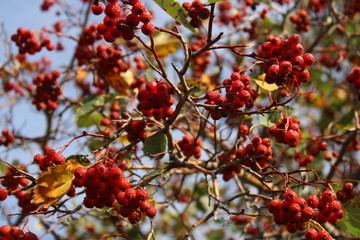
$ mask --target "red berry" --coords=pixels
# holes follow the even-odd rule
[[[156,214],[156,208],[154,206],[150,206],[145,212],[145,213],[148,217],[153,218]]]
[[[7,199],[8,195],[8,194],[7,190],[6,190],[2,188],[0,188],[0,201],[3,201]]]
[[[91,10],[94,15],[100,15],[104,10],[104,6],[102,4],[98,3],[97,5],[93,4],[91,7]]]

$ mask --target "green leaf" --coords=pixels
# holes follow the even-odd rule
[[[66,161],[68,161],[73,160],[83,165],[86,165],[90,163],[88,159],[85,155],[72,155],[68,157],[67,156]]]
[[[224,1],[226,0],[210,0],[206,3],[215,3]]]
[[[212,240],[225,239],[225,234],[224,230],[220,229],[216,230],[210,230],[207,234],[207,238],[208,240]]]
[[[339,120],[338,124],[345,125],[350,124],[354,118],[355,116],[353,111],[350,111],[350,112],[342,116],[343,117]]]
[[[88,144],[87,144],[90,150],[92,151],[97,149],[103,146],[105,146],[103,145],[107,142],[105,141],[98,140],[92,139],[91,138],[88,142]]]
[[[99,113],[92,113],[89,115],[82,115],[78,117],[77,122],[78,127],[89,127],[93,125],[98,125],[100,122],[103,116]]]
[[[197,33],[197,30],[192,27],[189,22],[187,18],[188,18],[188,14],[186,10],[181,6],[179,2],[172,0],[154,0],[157,4],[173,18],[191,31],[195,33]]]
[[[279,120],[281,115],[280,112],[271,112],[273,113],[261,115],[259,116],[260,124],[264,126],[268,127],[273,124],[269,124],[271,123],[277,123]]]
[[[345,214],[345,218],[342,221],[345,225],[347,229],[350,233],[356,237],[360,237],[360,227],[359,229],[360,223],[360,199],[357,198],[352,200],[348,203],[344,205]]]
[[[159,134],[157,134],[150,137],[145,140],[143,150],[146,155],[152,158],[154,158],[153,154],[154,155],[155,155],[159,153],[165,152],[166,148],[167,139],[165,134],[163,133]]]

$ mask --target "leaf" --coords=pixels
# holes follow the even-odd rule
[[[252,79],[257,85],[263,89],[267,90],[268,91],[273,91],[279,88],[280,87],[275,84],[276,83],[270,84],[266,83],[264,79],[265,79],[266,74],[264,74],[266,73],[262,74],[257,78],[259,79]]]
[[[134,94],[134,92],[130,87],[131,83],[135,80],[135,76],[133,71],[129,69],[125,72],[120,72],[119,74],[109,73],[105,75],[104,80],[115,90],[119,93],[123,95],[128,96]]]
[[[39,177],[36,182],[38,184],[34,190],[34,195],[31,203],[41,207],[47,208],[51,206],[51,205],[59,200],[68,192],[72,185],[73,175],[72,171],[79,167],[83,166],[75,161],[71,160],[65,164],[59,165],[49,168],[49,172]]]
[[[66,158],[67,163],[69,161],[74,161],[82,165],[86,165],[90,163],[90,162],[86,156],[84,155],[72,155]]]
[[[266,114],[262,115],[259,116],[259,120],[261,125],[269,127],[271,125],[268,123],[272,122],[270,123],[277,123],[279,121],[281,114],[280,112],[271,112],[270,114]]]
[[[191,31],[195,33],[197,33],[197,29],[196,31],[190,24],[187,18],[188,16],[188,14],[186,10],[181,6],[179,2],[171,0],[154,0],[157,4],[173,18]]]
[[[159,153],[165,152],[166,148],[167,139],[165,134],[164,133],[160,133],[147,138],[145,139],[143,150],[145,154],[152,158],[154,158],[153,154],[154,155],[155,155]]]
[[[344,205],[345,214],[345,218],[342,221],[345,225],[347,229],[350,233],[356,237],[360,237],[360,227],[359,229],[360,223],[360,199],[357,198],[352,200],[348,203]]]
[[[337,124],[346,125],[351,123],[355,116],[354,112],[352,111],[351,111],[346,114],[342,116],[342,118],[337,122],[339,123]]]
[[[77,123],[78,127],[89,127],[93,125],[98,125],[103,117],[100,113],[92,113],[89,115],[83,115],[78,118]]]
[[[206,3],[215,3],[224,1],[226,0],[210,0]]]
[[[158,57],[163,58],[167,57],[170,53],[174,53],[180,45],[180,43],[179,39],[172,35],[167,33],[161,32],[160,32],[153,38],[155,51],[158,56]],[[151,55],[151,51],[146,48],[145,47],[145,51],[146,51],[148,55]],[[147,45],[151,47],[151,42],[148,42]],[[150,81],[149,78],[148,81]]]
[[[214,228],[214,230],[210,230],[207,234],[207,239],[210,240],[225,239],[225,234],[224,230],[220,229],[215,230]]]

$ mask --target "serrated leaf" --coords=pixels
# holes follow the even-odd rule
[[[173,18],[178,22],[187,28],[191,31],[195,33],[197,33],[197,30],[192,27],[189,22],[187,18],[188,18],[188,14],[186,10],[181,6],[179,2],[171,0],[154,0],[157,4]]]
[[[349,203],[345,204],[344,207],[345,213],[345,217],[342,221],[345,225],[349,233],[350,233],[356,237],[360,237],[360,227],[359,229],[360,223],[360,199],[356,198],[357,199],[350,200]]]
[[[164,133],[160,133],[147,138],[144,143],[144,145],[143,150],[146,155],[152,158],[154,158],[154,154],[155,155],[159,153],[165,152],[166,148],[167,139],[165,134]]]
[[[264,74],[266,73],[262,74],[256,79],[252,79],[259,87],[268,91],[273,91],[279,88],[279,86],[275,84],[276,83],[270,84],[265,82],[265,78],[266,74]]]
[[[72,171],[74,171],[77,167],[81,167],[81,165],[75,161],[71,160],[63,164],[54,166],[49,168],[49,172],[39,177],[36,181],[37,185],[34,190],[34,194],[31,203],[36,205],[39,207],[49,208],[51,205],[59,200],[68,192],[72,185],[73,175]]]

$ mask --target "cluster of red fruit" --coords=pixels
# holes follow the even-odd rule
[[[111,47],[103,44],[98,46],[97,47],[95,51],[96,57],[96,65],[95,67],[98,72],[100,76],[105,76],[109,73],[114,74],[118,74],[118,73],[127,71],[128,68],[126,66],[123,60],[123,55],[121,49],[120,50],[118,46]]]
[[[82,167],[75,169],[73,183],[77,187],[85,187],[86,196],[84,199],[84,206],[88,208],[93,208],[113,207],[116,200],[121,206],[119,212],[122,216],[128,219],[130,223],[134,224],[138,222],[141,218],[142,213],[146,214],[148,217],[153,218],[156,214],[156,209],[148,200],[148,194],[146,190],[139,188],[137,189],[131,188],[129,179],[124,176],[123,171],[124,169],[119,168],[112,160],[101,162],[87,169]]]
[[[200,78],[207,68],[210,62],[210,51],[205,51],[202,53],[193,60],[194,62],[192,70],[193,70],[193,76],[196,78]],[[196,36],[197,38],[196,40],[192,41],[189,47],[193,52],[197,51],[207,43],[206,39],[202,37],[198,36]]]
[[[297,14],[294,14],[290,16],[290,21],[296,25],[296,31],[301,32],[306,32],[310,30],[310,20],[308,19],[306,10],[302,9],[299,9],[297,12]]]
[[[2,131],[2,137],[0,137],[0,147],[1,145],[8,146],[13,142],[15,141],[15,137],[12,135],[10,133],[8,129],[4,128]]]
[[[3,240],[38,240],[38,237],[33,233],[29,231],[30,232],[25,232],[18,227],[16,226],[14,226],[4,225],[0,227],[0,239]]]
[[[50,9],[50,7],[54,5],[55,4],[55,0],[44,0],[40,7],[40,8],[42,11],[46,11]]]
[[[356,89],[360,89],[360,67],[354,67],[351,71],[351,72],[346,75],[346,81],[352,84],[353,84]]]
[[[17,29],[17,33],[11,36],[11,40],[17,45],[19,52],[19,54],[26,54],[24,53],[34,54],[37,52],[41,51],[44,46],[50,51],[54,50],[55,47],[50,39],[42,35],[40,37],[40,42],[32,30],[27,30],[21,27]]]
[[[284,118],[278,121],[276,125],[269,128],[269,132],[271,136],[275,137],[276,142],[279,143],[283,143],[288,145],[291,147],[297,147],[299,143],[301,136],[300,124],[300,120],[296,118],[292,118],[288,116],[285,116]]]
[[[222,1],[218,3],[219,14],[218,15],[219,21],[221,24],[228,25],[231,23],[234,27],[237,27],[243,18],[245,16],[248,14],[246,6],[244,6],[238,9],[239,10],[235,13],[232,11],[233,7],[230,1]]]
[[[9,92],[13,90],[15,92],[22,96],[24,95],[24,92],[20,89],[19,85],[9,80],[7,81],[3,84],[3,88],[5,92]]]
[[[275,83],[278,85],[282,85],[288,82],[289,84],[298,86],[302,83],[309,81],[310,77],[309,71],[306,68],[315,62],[314,56],[309,53],[303,54],[304,48],[300,42],[300,36],[296,34],[292,34],[288,40],[284,40],[277,37],[272,37],[258,48],[257,56],[266,60],[268,60],[261,65],[266,74],[265,81],[268,83]]]
[[[243,165],[248,167],[255,171],[259,172],[262,169],[268,167],[270,162],[272,159],[272,154],[273,152],[271,146],[272,142],[269,138],[265,138],[255,137],[251,139],[251,143],[247,144],[244,149],[237,149],[235,152],[236,158],[240,159],[240,163]]]
[[[128,141],[133,142],[138,140],[139,139],[143,140],[146,139],[147,135],[146,131],[145,130],[147,123],[147,121],[145,120],[137,120],[135,121],[131,121],[126,125],[125,130],[126,131],[128,135],[127,136]]]
[[[199,28],[201,25],[201,20],[205,20],[210,17],[210,12],[200,0],[194,0],[192,3],[188,2],[184,2],[182,5],[184,9],[188,12],[189,16],[191,19],[190,21],[190,25],[195,28]]]
[[[226,93],[225,97],[215,92],[210,90],[206,92],[205,97],[207,99],[204,104],[207,104],[221,107],[223,111],[219,111],[219,109],[213,108],[206,108],[210,113],[211,117],[215,120],[219,120],[222,116],[226,116],[234,114],[240,107],[246,106],[246,108],[250,108],[254,106],[254,101],[258,96],[258,92],[250,88],[251,78],[246,75],[241,75],[237,72],[233,72],[230,77],[230,79],[226,79],[223,81],[223,85],[226,89]]]
[[[325,230],[316,231],[318,230],[311,228],[309,228],[304,232],[305,240],[333,240],[333,239],[329,233]]]
[[[47,171],[49,167],[53,167],[51,166],[62,164],[66,162],[66,161],[65,157],[61,154],[56,152],[54,149],[48,148],[47,148],[45,152],[45,155],[40,154],[36,154],[34,157],[34,162],[39,165],[39,166],[42,171]]]
[[[37,75],[33,80],[34,85],[36,85],[36,89],[33,98],[32,102],[36,107],[39,110],[56,110],[58,106],[57,101],[58,101],[58,97],[62,94],[62,90],[60,86],[56,85],[58,84],[57,80],[60,76],[61,75],[60,71],[56,70],[53,71],[49,73]]]
[[[150,22],[152,18],[151,13],[146,10],[146,6],[138,0],[131,0],[126,2],[132,6],[128,13],[129,7],[122,7],[117,4],[118,0],[107,0],[107,3],[105,7],[99,2],[93,4],[91,8],[93,13],[96,15],[100,15],[104,11],[106,16],[105,16],[102,23],[99,23],[97,29],[100,34],[104,36],[104,39],[108,42],[114,42],[117,38],[121,37],[125,40],[130,40],[134,38],[135,34],[134,30],[136,30],[137,26],[142,22],[141,30],[144,35],[151,36],[155,32],[155,28]]]
[[[324,10],[325,6],[327,6],[327,5],[329,1],[330,0],[311,0],[308,2],[307,9],[311,9],[315,11],[316,12],[320,12]]]
[[[174,111],[171,107],[174,103],[174,98],[170,95],[173,94],[173,89],[166,82],[162,81],[156,82],[152,81],[146,83],[144,88],[139,91],[137,98],[139,101],[137,107],[142,113],[146,117],[154,116],[154,118],[158,120],[162,118],[171,117]]]
[[[356,14],[359,14],[360,12],[360,5],[359,1],[353,1],[347,0],[349,1],[344,1],[344,10],[345,8],[344,14],[349,17],[349,18],[353,20],[355,18]]]
[[[185,156],[192,156],[192,155],[196,158],[200,158],[201,156],[201,150],[200,146],[201,144],[201,140],[199,139],[196,140],[189,135],[185,135],[182,139],[183,140],[178,141],[177,143]]]
[[[345,202],[354,198],[356,193],[353,184],[349,182],[346,183],[345,182],[341,190],[338,190],[336,193],[337,199],[342,202]]]
[[[344,212],[341,207],[341,203],[335,200],[335,196],[334,192],[327,190],[321,193],[320,199],[315,195],[309,195],[306,199],[299,197],[292,189],[288,189],[283,196],[283,200],[274,199],[269,202],[268,207],[269,212],[273,214],[275,223],[279,225],[286,225],[287,230],[291,233],[294,233],[298,230],[303,231],[307,227],[305,223],[312,219],[316,221],[320,224],[323,224],[327,222],[334,224],[344,217]],[[332,238],[323,238],[327,240]]]
[[[93,24],[86,28],[85,28],[80,37],[78,41],[77,48],[76,47],[75,57],[76,57],[78,61],[78,65],[80,66],[88,63],[93,59],[94,55],[93,51],[91,50],[96,40],[98,40],[102,39],[102,37],[97,31],[97,25]]]

